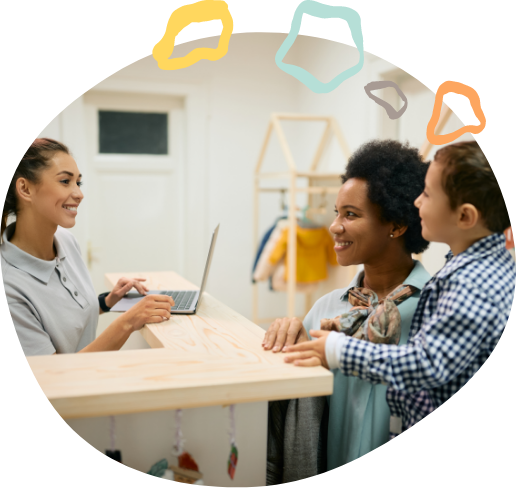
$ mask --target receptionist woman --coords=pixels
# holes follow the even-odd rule
[[[158,323],[170,319],[170,308],[174,303],[171,297],[150,294],[116,319],[96,338],[96,331],[99,313],[107,311],[134,286],[143,295],[148,291],[141,280],[121,279],[110,294],[97,297],[76,240],[67,229],[73,227],[83,196],[81,189],[81,175],[74,159],[65,145],[51,139],[36,139],[27,151],[15,172],[8,190],[2,214],[0,251],[3,280],[10,312],[25,355],[103,351],[120,349],[132,332],[141,328],[145,323]],[[16,221],[7,226],[7,220],[10,215],[16,215]]]

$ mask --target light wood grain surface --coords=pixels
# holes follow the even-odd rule
[[[29,364],[47,397],[63,418],[72,418],[113,415],[148,411],[274,400],[332,394],[333,374],[322,368],[300,368],[283,362],[283,355],[262,350],[261,343],[265,333],[262,329],[206,293],[196,315],[175,315],[166,323],[145,325],[141,334],[154,349],[28,357]],[[196,287],[173,272],[155,273],[112,273],[105,276],[110,288],[122,276],[147,278],[146,285],[151,289],[195,289]]]
[[[261,344],[264,334],[264,330],[217,300],[205,292],[200,305],[195,315],[173,315],[170,320],[160,324],[148,324],[141,331],[144,337],[151,347],[162,347],[179,352],[204,353],[226,358],[246,358],[260,354],[266,362],[272,355],[263,351]],[[150,289],[199,289],[194,285],[173,272],[157,272],[155,273],[114,273],[106,275],[106,284],[111,288],[124,275],[129,278],[147,278],[145,285]]]
[[[279,356],[272,361],[264,362],[259,356],[247,358],[223,358],[215,356],[172,351],[165,349],[58,355],[51,362],[47,356],[31,357],[29,361],[43,390],[52,404],[63,418],[70,418],[100,416],[168,409],[186,408],[302,397],[328,394],[332,389],[332,375],[321,368],[299,368],[283,363]]]

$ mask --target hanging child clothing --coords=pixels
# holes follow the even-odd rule
[[[285,257],[279,261],[270,278],[270,289],[274,291],[287,291],[288,285],[286,279],[286,268]],[[314,282],[310,283],[296,283],[296,291],[302,293],[311,293],[315,292],[318,286],[318,282]]]
[[[327,279],[328,274],[327,269],[327,263],[335,266],[338,264],[334,250],[334,242],[327,229],[322,227],[316,228],[303,228],[297,225],[296,234],[297,239],[296,246],[296,283],[313,283]],[[269,265],[276,266],[282,257],[287,257],[289,230],[288,228],[284,228],[272,252],[269,256]],[[285,275],[286,282],[288,278],[288,267],[286,264]]]
[[[260,242],[254,262],[252,272],[252,283],[256,282],[254,275],[256,269],[260,258],[268,241],[270,240],[271,236],[276,228],[278,223],[281,221],[286,222],[287,216],[281,216],[275,220],[275,222],[266,232]]]
[[[266,281],[273,274],[276,264],[270,263],[269,258],[275,248],[281,237],[284,229],[288,227],[288,222],[285,218],[278,221],[270,235],[270,236],[262,250],[254,270],[253,279],[255,282],[262,281]]]
[[[277,221],[274,227],[267,232],[262,240],[256,259],[252,280],[254,282],[270,280],[270,289],[274,291],[287,291],[287,285],[285,267],[285,257],[279,260],[276,264],[272,264],[269,259],[277,244],[282,236],[283,230],[288,228],[288,221],[281,217]],[[316,291],[317,283],[296,283],[296,292],[309,293]],[[268,234],[269,238],[266,241]]]

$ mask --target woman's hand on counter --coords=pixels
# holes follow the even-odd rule
[[[119,279],[111,292],[106,296],[105,301],[107,306],[111,308],[122,298],[134,287],[141,295],[146,295],[149,290],[146,286],[141,283],[147,280],[143,278],[136,278],[132,279],[123,277]]]
[[[309,340],[305,329],[302,322],[297,318],[287,318],[276,319],[270,326],[266,332],[262,345],[266,351],[272,349],[273,352],[283,351],[286,347]]]
[[[156,323],[160,323],[170,318],[170,309],[175,304],[172,298],[165,295],[147,295],[136,304],[129,310],[118,317],[91,343],[79,352],[111,351],[120,349],[128,339],[131,333],[142,328],[145,324]]]
[[[131,325],[132,330],[135,331],[141,329],[145,324],[156,323],[160,323],[169,319],[171,315],[170,311],[171,307],[175,304],[173,299],[166,295],[147,295],[120,317]]]

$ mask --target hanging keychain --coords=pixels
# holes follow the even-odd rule
[[[182,410],[178,409],[175,413],[175,421],[176,425],[175,442],[172,452],[172,454],[178,458],[178,463],[180,468],[188,469],[195,471],[200,471],[197,464],[189,453],[184,450],[185,440],[182,431]]]
[[[110,441],[110,449],[106,450],[105,454],[112,459],[122,463],[122,459],[120,450],[116,450],[115,447],[116,436],[115,429],[116,424],[115,423],[115,417],[110,415],[109,419]]]
[[[182,431],[182,411],[183,410],[179,409],[175,411],[175,424],[176,428],[175,435],[175,442],[172,451],[173,456],[178,457],[184,452],[184,446],[185,442],[184,437]]]
[[[175,442],[172,451],[173,456],[177,457],[178,461],[178,467],[172,466],[170,468],[174,474],[174,481],[192,484],[203,484],[202,477],[196,462],[188,452],[184,450],[185,440],[182,431],[182,409],[175,410],[175,422],[176,426],[175,437]]]
[[[236,467],[238,460],[238,451],[235,438],[236,436],[235,413],[235,405],[230,405],[229,408],[230,430],[229,431],[230,442],[231,448],[228,461],[228,468],[227,466],[229,476],[233,480],[234,478]]]

